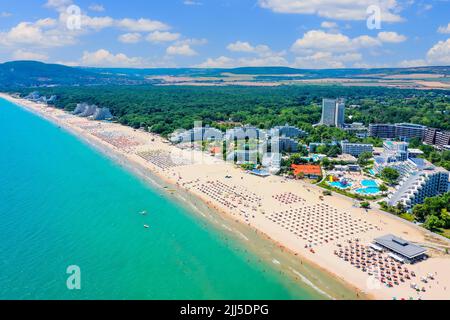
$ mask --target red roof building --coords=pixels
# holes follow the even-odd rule
[[[294,171],[294,175],[296,176],[302,173],[306,176],[310,178],[317,178],[321,176],[322,174],[321,167],[318,165],[314,165],[308,164],[296,165],[294,164],[291,166]]]

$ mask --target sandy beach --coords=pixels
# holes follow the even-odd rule
[[[181,189],[201,200],[211,208],[271,239],[283,251],[289,252],[294,257],[305,260],[360,291],[366,297],[376,299],[450,299],[450,256],[444,252],[450,245],[448,241],[436,236],[425,230],[391,215],[373,209],[368,211],[358,208],[351,199],[338,195],[322,198],[322,189],[302,181],[287,180],[281,177],[273,176],[263,178],[248,174],[233,165],[196,150],[184,150],[172,145],[159,136],[113,123],[94,121],[72,115],[61,110],[0,94],[0,98],[11,101],[73,133],[85,141],[98,147],[106,153],[117,154],[126,166],[149,171],[168,184]],[[426,247],[431,258],[417,264],[400,266],[389,259],[386,254],[374,254],[369,258],[368,247],[375,237],[392,234]],[[364,262],[364,267],[358,267],[345,259],[346,252]],[[419,292],[411,288],[415,283],[423,290]],[[382,278],[392,278],[385,283],[380,282]],[[392,281],[392,287],[387,286]]]

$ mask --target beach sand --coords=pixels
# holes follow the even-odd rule
[[[305,261],[355,289],[361,298],[384,299],[450,299],[450,257],[444,250],[450,247],[449,242],[438,237],[433,236],[427,231],[408,222],[378,210],[366,211],[355,206],[353,200],[339,195],[321,199],[322,189],[306,182],[290,180],[274,176],[263,178],[248,174],[233,165],[196,150],[182,150],[156,135],[113,123],[93,121],[71,115],[61,110],[51,108],[21,99],[16,99],[1,93],[1,97],[21,106],[64,128],[118,160],[120,164],[138,171],[149,171],[168,185],[166,191],[170,193],[179,188],[196,198],[200,199],[209,207],[272,241],[279,250],[291,255],[300,261]],[[427,247],[430,258],[422,262],[406,267],[417,275],[390,288],[334,254],[339,245],[346,246],[350,240],[358,240],[360,245],[367,246],[376,238],[390,233]],[[417,292],[410,287],[413,282],[426,292]],[[425,283],[420,280],[430,274],[435,278]],[[291,272],[301,278],[295,269],[291,267]]]

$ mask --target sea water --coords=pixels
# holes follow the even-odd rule
[[[282,274],[271,262],[263,262],[255,255],[244,249],[238,240],[225,236],[184,206],[169,198],[160,190],[145,183],[69,133],[5,100],[0,99],[0,299],[314,299],[323,297],[305,285]],[[71,265],[79,269],[80,290],[69,290],[67,270]],[[148,215],[140,214],[145,209]]]

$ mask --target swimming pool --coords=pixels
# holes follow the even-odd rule
[[[329,182],[328,184],[333,187],[341,189],[347,189],[351,187],[353,185],[350,183],[344,184],[340,182]]]
[[[361,184],[363,187],[374,188],[378,188],[378,183],[376,181],[372,180],[363,180],[362,179]]]
[[[356,193],[361,194],[368,195],[372,195],[380,193],[380,189],[377,187],[368,187],[364,188],[361,188],[356,190]]]
[[[369,172],[371,174],[374,176],[376,175],[376,173],[374,169],[370,169]]]

